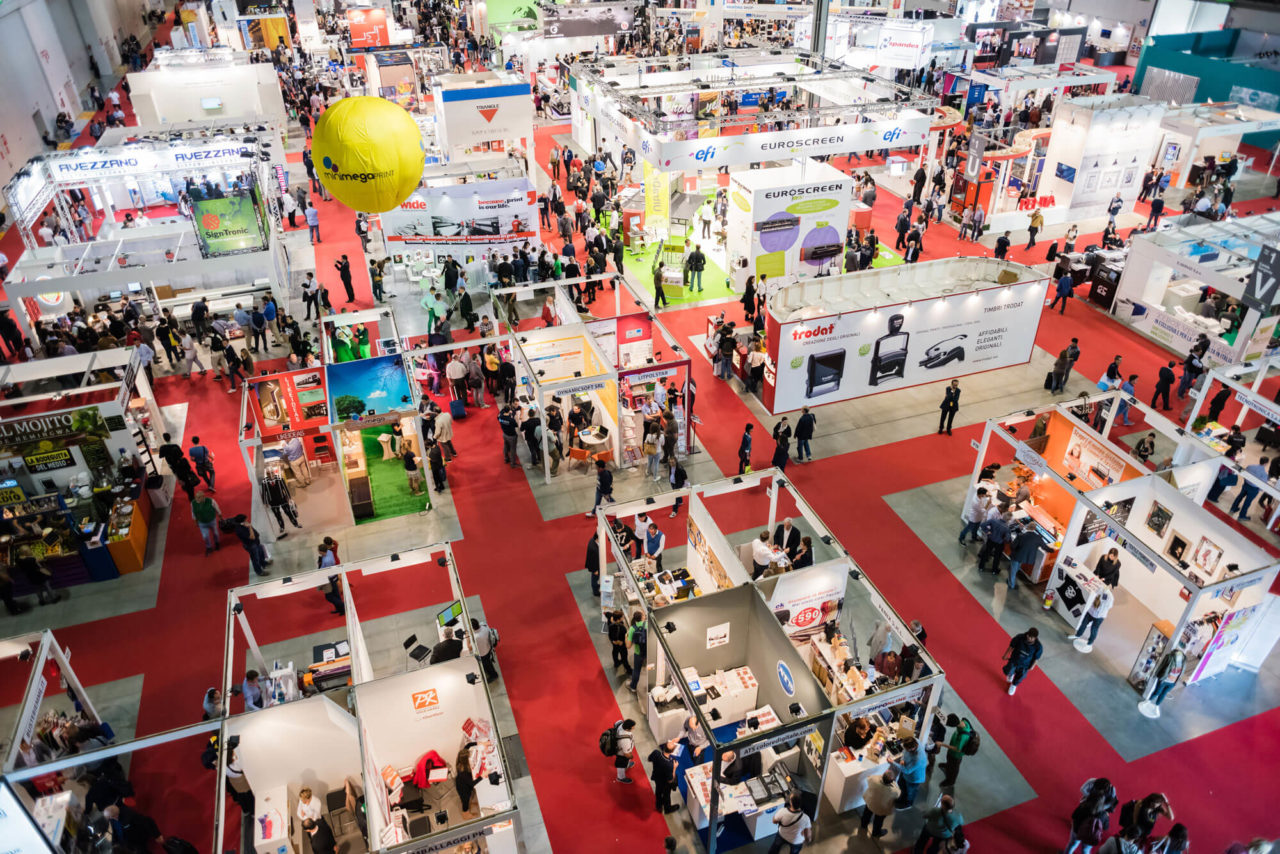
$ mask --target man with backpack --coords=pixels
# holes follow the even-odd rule
[[[601,751],[604,755],[613,757],[617,783],[630,784],[634,782],[626,773],[633,764],[634,741],[632,734],[636,722],[629,718],[617,722],[601,734],[599,744]]]
[[[944,777],[940,784],[941,787],[951,787],[955,785],[963,758],[976,754],[980,743],[980,737],[967,718],[961,718],[954,714],[947,715],[946,726],[955,730],[948,743],[936,742],[936,747],[947,752],[946,758],[942,766]]]
[[[647,625],[642,612],[637,610],[632,614],[631,625],[626,636],[626,644],[632,658],[632,669],[628,688],[632,693],[636,692],[640,674],[645,669],[647,654]]]

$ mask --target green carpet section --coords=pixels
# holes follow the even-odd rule
[[[392,432],[391,424],[379,427],[361,430],[362,442],[366,459],[375,512],[372,517],[356,520],[357,525],[382,519],[418,513],[430,507],[429,490],[430,474],[425,467],[425,461],[420,456],[418,461],[423,473],[422,495],[412,496],[401,458],[382,460],[382,447],[377,436]]]

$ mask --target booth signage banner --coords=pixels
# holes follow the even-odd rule
[[[1198,340],[1203,328],[1180,319],[1177,315],[1164,310],[1163,306],[1147,304],[1135,299],[1134,305],[1144,307],[1145,313],[1131,317],[1129,321],[1133,327],[1168,348],[1184,356],[1190,353],[1191,348]],[[1216,336],[1212,336],[1204,361],[1211,366],[1232,364],[1236,361],[1234,347]]]
[[[407,246],[418,245],[430,246],[435,253],[457,253],[456,260],[463,260],[462,255],[476,255],[494,248],[516,245],[538,237],[536,230],[537,217],[536,194],[527,178],[434,188],[419,188],[397,208],[380,215],[387,241]]]
[[[706,631],[706,648],[711,649],[729,644],[730,638],[731,623],[727,622],[720,624],[708,627]]]
[[[1272,407],[1266,401],[1258,399],[1254,396],[1237,391],[1234,396],[1235,400],[1244,406],[1256,412],[1274,424],[1280,424],[1280,410]]]
[[[1249,307],[1264,314],[1268,312],[1271,306],[1277,302],[1277,284],[1280,279],[1280,250],[1270,245],[1262,246],[1241,298]]]
[[[383,46],[388,46],[390,42],[386,11],[382,9],[347,9],[346,14],[350,35],[350,43],[352,47],[361,47],[365,48]]]
[[[1063,465],[1068,472],[1076,475],[1092,489],[1116,482],[1122,479],[1127,467],[1126,463],[1122,456],[1111,450],[1098,439],[1092,431],[1073,425],[1071,438],[1064,456]]]
[[[32,742],[37,721],[40,716],[41,707],[47,688],[47,679],[42,675],[38,679],[35,685],[27,708],[27,712],[20,726],[18,735],[19,741]]]
[[[775,413],[943,380],[1024,363],[1030,359],[1041,314],[1047,279],[1038,280],[943,298],[918,301],[911,306],[886,307],[781,324],[779,336],[770,341],[770,357],[777,368],[772,390],[766,370],[766,405]]]
[[[665,229],[669,220],[670,204],[670,179],[669,174],[656,168],[646,160],[643,163],[644,200],[645,204],[645,226],[661,229]]]
[[[662,169],[672,171],[694,170],[714,166],[754,163],[826,154],[846,154],[879,149],[892,149],[925,145],[931,123],[930,118],[914,111],[905,111],[898,118],[803,129],[673,141],[662,141],[642,132],[641,152],[645,159]]]
[[[471,841],[492,835],[495,825],[490,825],[479,828],[467,828],[456,833],[437,837],[426,844],[403,850],[403,854],[428,854],[445,851]]]
[[[216,257],[263,250],[265,241],[257,210],[251,197],[246,194],[196,200],[192,203],[193,223],[206,257]]]
[[[29,472],[38,473],[67,468],[73,465],[72,453],[67,449],[58,449],[52,451],[34,454],[24,455],[23,460],[25,465]]]
[[[21,419],[0,420],[0,447],[37,442],[67,437],[83,432],[104,439],[109,434],[96,406]]]
[[[839,272],[842,264],[845,233],[848,221],[852,181],[837,172],[834,177],[813,179],[783,187],[748,187],[736,179],[731,185],[734,204],[729,211],[729,228],[733,234],[731,248],[742,247],[751,261],[751,272],[758,276],[767,275],[774,282],[782,281],[785,276],[805,277],[831,271]],[[739,195],[750,200],[746,210],[738,201]],[[765,173],[752,171],[753,176]]]
[[[892,24],[883,24],[880,29],[875,54],[875,64],[894,68],[907,68],[914,69],[920,66],[923,53],[932,42],[933,29],[931,25],[920,26]]]
[[[675,375],[678,369],[674,367],[644,371],[637,373],[621,373],[619,378],[625,378],[633,383],[639,384],[649,382],[653,380]]]
[[[631,5],[622,3],[603,3],[584,6],[578,5],[563,8],[554,4],[548,3],[540,6],[544,39],[560,38],[610,36],[628,32],[634,27],[635,10]]]
[[[15,480],[8,480],[0,485],[0,504],[6,505],[24,501],[26,497],[25,493]]]
[[[740,756],[749,756],[760,752],[769,747],[798,740],[817,730],[817,725],[810,725],[801,729],[793,730],[753,743],[735,751]]]
[[[0,781],[0,839],[4,839],[4,851],[16,854],[43,854],[52,850],[42,833],[7,782]]]
[[[315,368],[257,378],[251,384],[249,398],[261,437],[265,440],[285,440],[297,435],[304,435],[308,429],[314,430],[329,424],[329,410],[324,369]]]
[[[533,125],[533,110],[531,98],[531,86],[527,81],[476,88],[439,90],[436,94],[436,107],[438,123],[442,128],[442,136],[450,151],[456,153],[459,148],[466,149],[479,143],[489,144],[487,151],[502,153],[504,145],[494,149],[493,144],[530,139]]]
[[[165,149],[149,149],[141,147],[95,149],[91,148],[75,149],[77,155],[53,158],[47,163],[51,180],[55,183],[78,183],[98,178],[110,178],[187,170],[193,175],[203,170],[248,167],[252,162],[244,153],[252,150],[250,144],[221,141],[204,144],[188,143]]]

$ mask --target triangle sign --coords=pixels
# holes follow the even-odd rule
[[[493,107],[489,108],[477,108],[479,113],[484,117],[487,123],[491,122],[498,111],[498,107]]]

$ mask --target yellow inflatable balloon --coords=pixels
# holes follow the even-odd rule
[[[419,186],[423,172],[425,151],[418,126],[403,107],[379,97],[358,96],[341,99],[325,111],[315,125],[312,142],[312,159],[319,179],[335,198],[354,210],[370,213],[380,213],[396,208]]]

